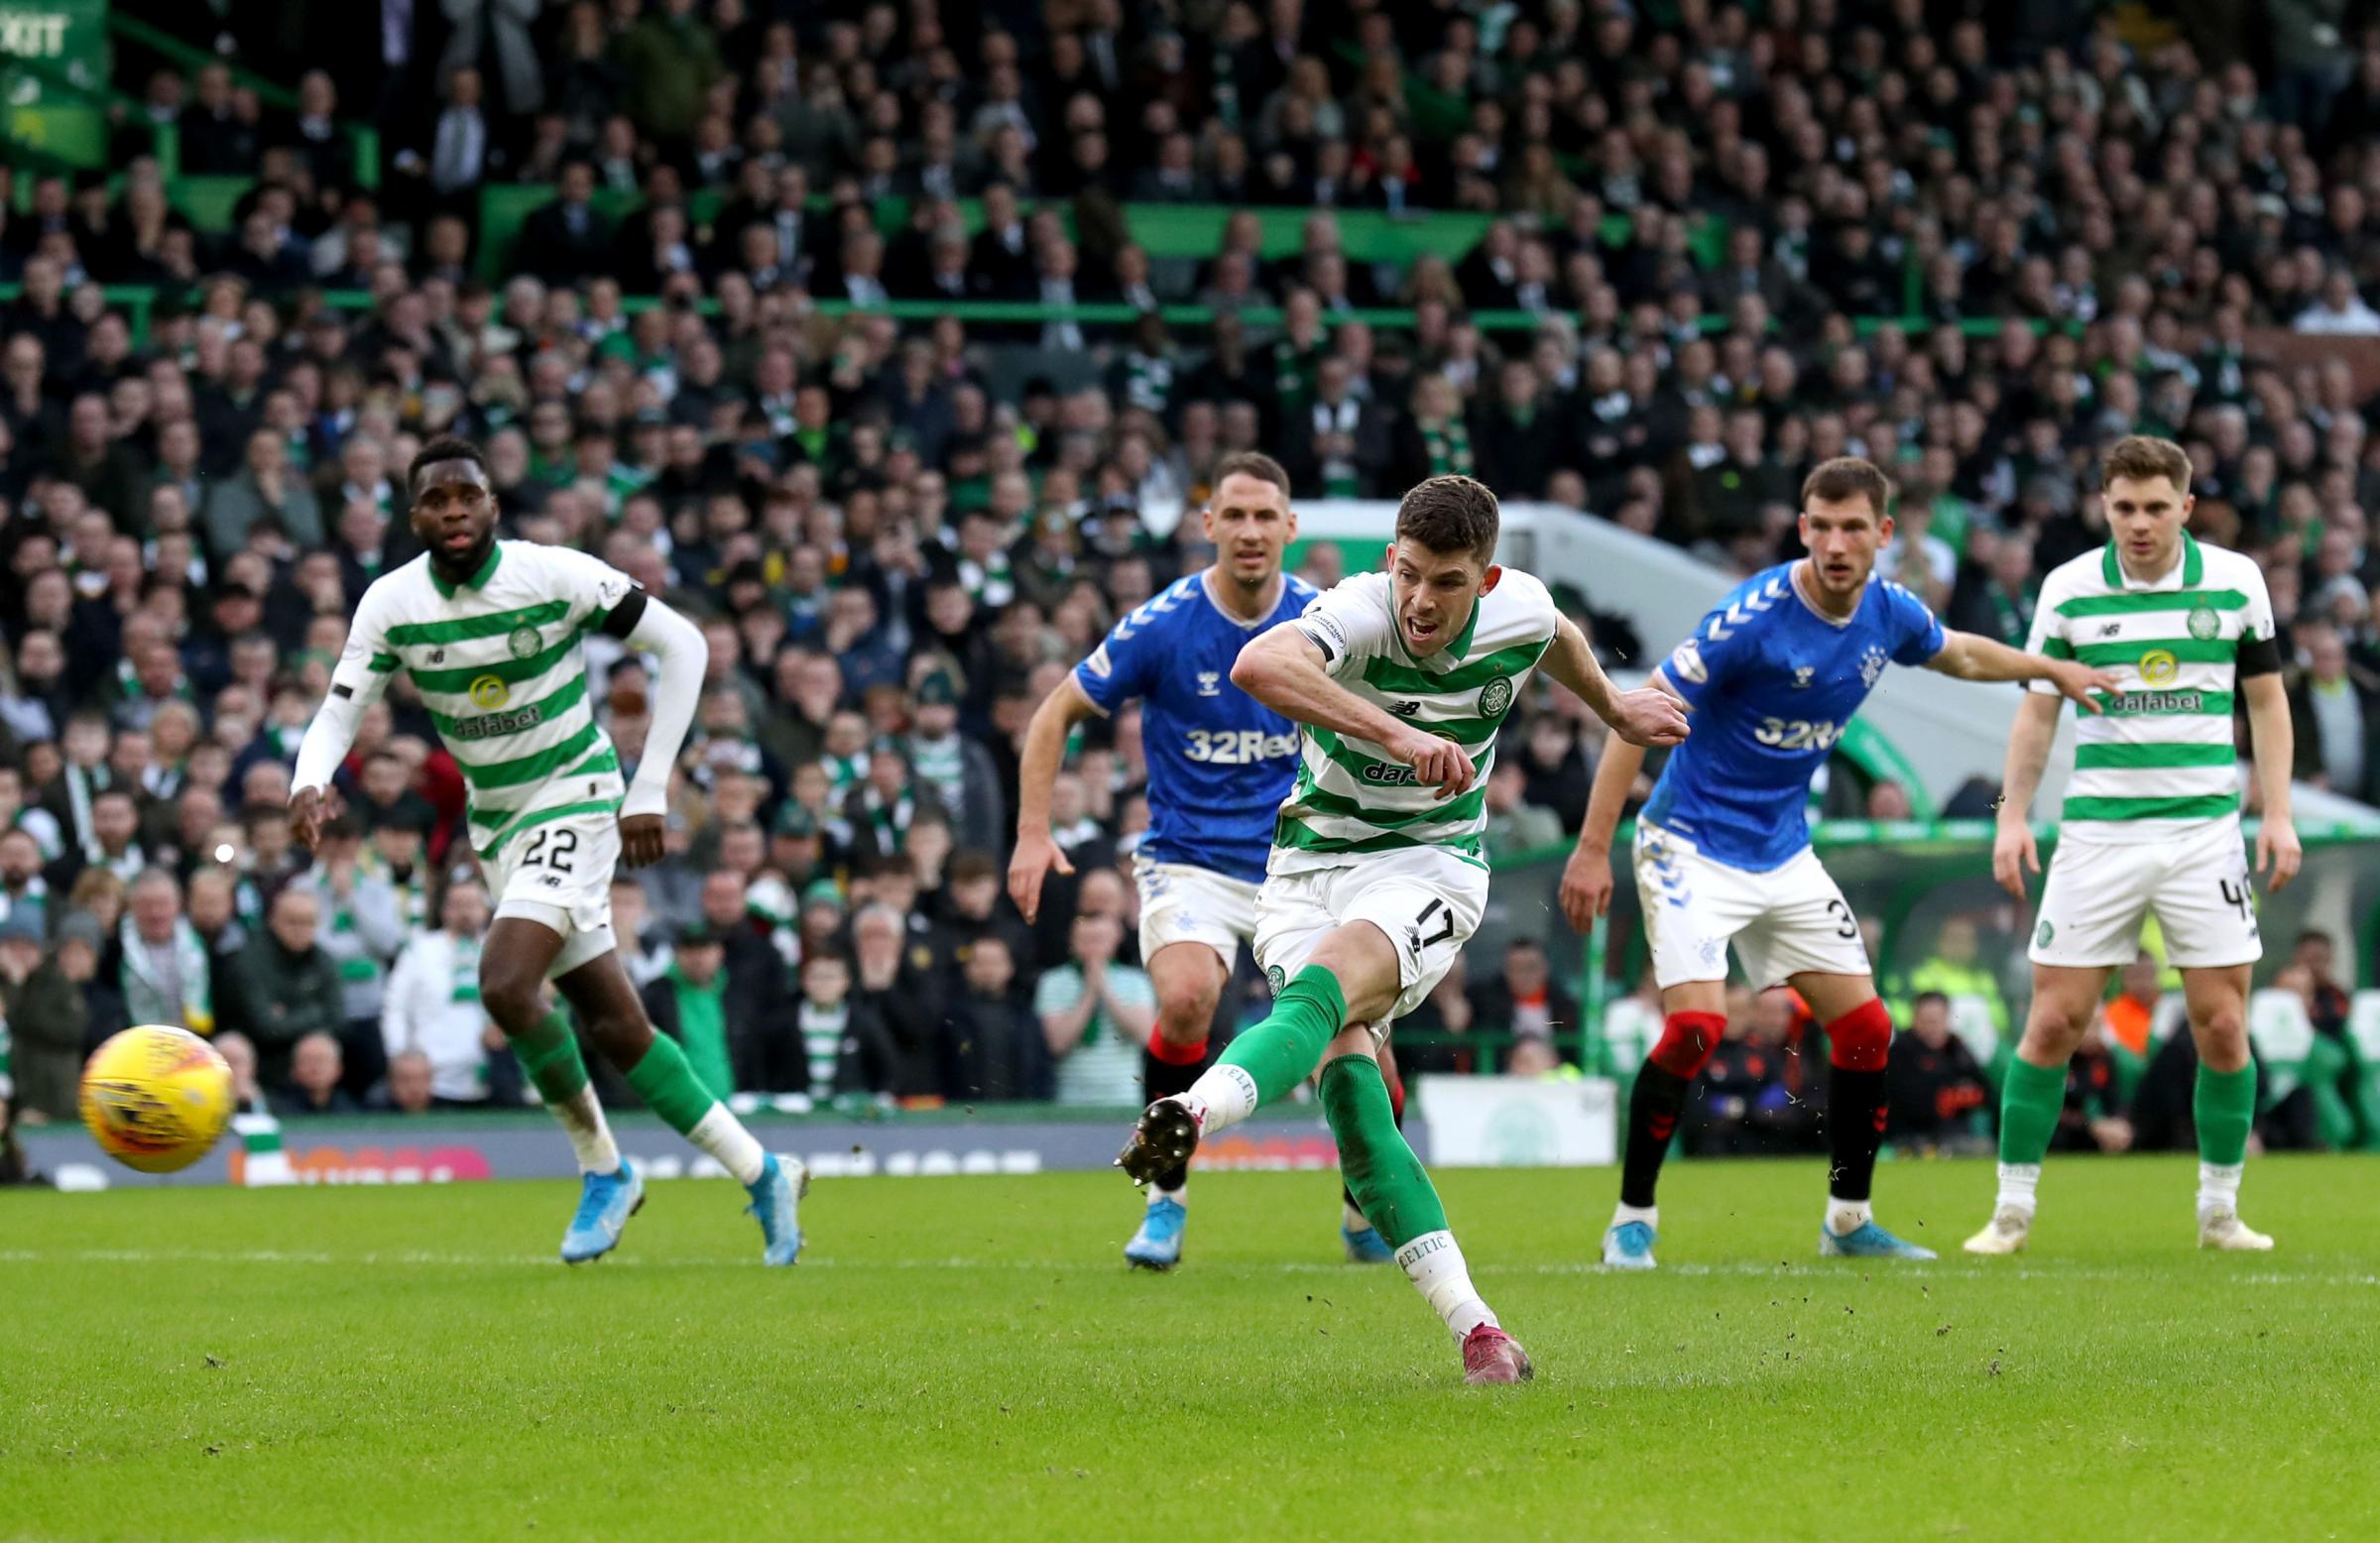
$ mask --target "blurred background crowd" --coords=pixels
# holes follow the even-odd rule
[[[2360,799],[2380,777],[2377,377],[2306,343],[2380,331],[2380,37],[2362,0],[2241,0],[2156,10],[1996,0],[1271,0],[786,3],[782,0],[122,0],[162,36],[116,47],[109,166],[80,173],[10,158],[0,230],[0,976],[23,1117],[67,1118],[81,1048],[122,1022],[186,1022],[233,1046],[265,1097],[289,1111],[517,1102],[522,1086],[469,984],[488,905],[457,833],[464,784],[402,681],[370,716],[342,776],[352,811],[308,865],[282,826],[291,760],[363,587],[413,555],[401,470],[426,435],[454,430],[485,443],[511,536],[594,550],[703,621],[711,659],[661,866],[616,887],[623,938],[654,1012],[719,1086],[810,1098],[1133,1102],[1149,1010],[1130,876],[1145,772],[1136,714],[1090,726],[1058,780],[1052,816],[1076,870],[1028,928],[1002,895],[1021,726],[1116,618],[1205,559],[1195,516],[1221,453],[1263,448],[1289,465],[1299,499],[1384,497],[1439,471],[1582,511],[1745,571],[1797,552],[1791,521],[1803,471],[1846,451],[1884,464],[1901,490],[1885,567],[1961,627],[2022,643],[2042,573],[2102,541],[2095,454],[2133,431],[2178,437],[2198,465],[2196,530],[2262,562],[2292,655],[2301,775]],[[1580,1014],[1575,964],[1526,937],[1425,1009],[1410,1055],[1422,1067],[1560,1071]],[[1558,848],[1582,817],[1601,726],[1549,684],[1519,705],[1488,797],[1499,854]],[[1783,999],[1741,1005],[1708,1109],[1795,1108],[1777,1053],[1800,1033]],[[1940,1055],[1894,1117],[1914,1134],[1975,1125],[1943,994],[1903,990],[1901,1021]],[[645,666],[593,639],[589,669],[624,756],[642,747]],[[1846,812],[1900,813],[1890,782],[1836,791]],[[1667,646],[1598,617],[1608,662]],[[1313,541],[1292,562],[1328,584],[1351,557]]]

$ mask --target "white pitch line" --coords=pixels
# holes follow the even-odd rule
[[[444,1268],[556,1267],[551,1254],[471,1254],[418,1250],[341,1254],[302,1250],[0,1249],[0,1264],[99,1263],[156,1264],[269,1264],[349,1267],[405,1266]],[[951,1257],[859,1261],[812,1254],[812,1265],[858,1269],[1122,1273],[1109,1261]],[[2005,1279],[2056,1281],[2137,1280],[2142,1270],[2090,1266],[2003,1267],[1894,1262],[1888,1273],[1916,1281]],[[1775,1278],[1826,1283],[1843,1280],[1853,1261],[1816,1265],[1741,1263],[1686,1263],[1661,1266],[1661,1273],[1694,1277]],[[2233,1284],[2264,1286],[2319,1285],[2380,1287],[2380,1273],[2267,1271],[2232,1277],[2212,1277]],[[1344,1263],[1286,1260],[1202,1263],[1201,1268],[1212,1272],[1312,1274],[1358,1278],[1367,1272]],[[663,1255],[624,1257],[616,1253],[600,1261],[607,1267],[759,1267],[750,1256]],[[1597,1276],[1611,1273],[1596,1262],[1473,1265],[1473,1274],[1515,1276]]]

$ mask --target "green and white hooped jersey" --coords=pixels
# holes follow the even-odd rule
[[[400,669],[412,680],[468,783],[470,844],[485,859],[522,830],[572,815],[615,812],[626,792],[617,752],[591,711],[582,642],[636,586],[626,574],[581,551],[503,539],[468,581],[450,586],[431,569],[426,553],[373,582],[361,600],[331,685],[368,704]]]
[[[1496,733],[1554,636],[1559,614],[1542,582],[1506,567],[1495,587],[1478,601],[1469,624],[1446,648],[1421,660],[1408,653],[1395,618],[1390,577],[1381,571],[1350,577],[1316,598],[1293,625],[1328,655],[1325,667],[1340,684],[1380,709],[1457,743],[1472,759],[1476,777],[1466,793],[1443,799],[1434,786],[1416,785],[1413,772],[1378,745],[1310,725],[1301,727],[1299,774],[1277,817],[1267,872],[1292,873],[1342,865],[1351,855],[1435,846],[1484,868],[1485,783],[1493,764]]]
[[[2149,583],[2124,574],[2114,545],[2071,559],[2048,575],[2039,598],[2029,651],[2106,668],[2125,678],[2121,692],[2100,697],[2104,713],[2078,712],[2076,770],[2067,787],[2062,818],[2076,834],[2108,841],[2159,841],[2211,820],[2236,818],[2242,793],[2233,731],[2237,653],[2245,643],[2275,638],[2275,623],[2262,571],[2252,559],[2224,548],[2202,545],[2184,532],[2180,558],[2172,571]],[[2031,691],[2055,691],[2047,681],[2033,681]]]

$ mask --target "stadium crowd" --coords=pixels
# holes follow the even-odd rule
[[[1594,514],[1746,571],[1794,551],[1793,496],[1809,464],[1859,452],[1896,476],[1899,528],[1883,564],[1961,626],[2022,644],[2041,574],[2105,538],[2091,493],[2097,448],[2135,430],[2180,437],[2199,466],[2199,532],[2259,555],[2295,654],[2301,773],[2357,797],[2380,785],[2380,440],[2350,365],[2267,357],[2257,329],[2380,337],[2380,41],[2341,0],[2268,0],[2132,40],[2084,7],[1819,0],[1528,3],[784,5],[763,0],[381,0],[310,43],[276,30],[277,6],[132,4],[226,59],[133,66],[114,175],[14,172],[0,212],[0,975],[22,1111],[66,1119],[82,1047],[130,1020],[212,1028],[276,1105],[294,1111],[517,1101],[521,1083],[468,984],[488,904],[456,834],[464,784],[402,684],[372,713],[344,773],[350,811],[308,867],[283,826],[290,763],[363,587],[413,554],[402,469],[425,436],[455,430],[484,441],[512,536],[591,549],[703,619],[711,662],[662,866],[616,888],[623,937],[653,1012],[717,1087],[831,1098],[1133,1100],[1151,994],[1134,962],[1131,840],[1146,819],[1136,716],[1093,726],[1056,784],[1052,817],[1078,874],[1027,929],[1001,892],[1021,729],[1034,705],[1120,615],[1204,560],[1195,517],[1221,453],[1276,452],[1304,498],[1385,495],[1444,470]],[[1488,796],[1504,852],[1557,843],[1581,818],[1600,725],[1548,686],[1522,705]],[[1525,1070],[1579,1011],[1542,945],[1525,941],[1428,1012],[1442,1029],[1517,1032]],[[1230,216],[1209,259],[1151,258],[1123,215],[1147,202],[1307,209],[1299,251],[1267,257],[1253,213]],[[1338,213],[1490,215],[1476,249],[1392,267],[1349,256]],[[177,127],[181,174],[254,177],[222,234],[193,227],[147,147],[154,123]],[[600,637],[588,646],[606,726],[633,759],[647,711],[645,666]],[[481,187],[551,184],[491,286],[479,277]],[[894,321],[894,299],[1038,302],[1041,319]],[[369,117],[385,130],[378,188],[358,186],[339,125]],[[271,112],[234,63],[297,80],[297,111]],[[154,287],[145,336],[102,286]],[[1347,558],[1319,542],[1297,559],[1327,584]],[[1122,303],[1135,321],[1078,321],[1066,306]],[[1475,1070],[1479,1054],[1422,1046],[1415,1060]],[[1746,1005],[1735,1073],[1767,1032]]]

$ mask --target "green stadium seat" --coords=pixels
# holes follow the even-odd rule
[[[2317,1036],[2303,1000],[2294,992],[2274,987],[2253,993],[2248,1004],[2248,1025],[2251,1041],[2264,1065],[2261,1103],[2268,1106],[2288,1096],[2304,1081]]]
[[[168,186],[169,202],[201,231],[214,235],[232,230],[234,208],[253,183],[255,178],[239,176],[185,177],[175,179]]]

